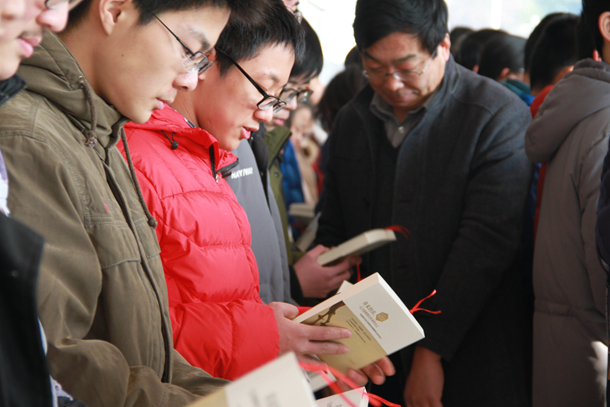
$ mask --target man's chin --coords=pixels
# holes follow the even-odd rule
[[[20,61],[21,63],[21,58],[17,55],[11,56],[11,54],[4,55],[0,60],[0,80],[4,80],[8,79],[14,75],[15,75],[19,67]]]

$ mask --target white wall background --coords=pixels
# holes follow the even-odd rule
[[[533,29],[544,16],[552,12],[571,12],[579,15],[581,8],[581,0],[446,0],[449,10],[449,29],[458,26],[465,26],[475,29],[488,28],[500,28],[512,34],[527,37]],[[346,55],[355,44],[352,26],[354,15],[356,0],[300,0],[299,8],[320,37],[325,58],[325,66],[320,78],[325,85],[337,73],[343,69],[343,62]]]

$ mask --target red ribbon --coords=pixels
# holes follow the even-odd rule
[[[351,407],[356,407],[351,400],[346,397],[336,382],[333,382],[326,373],[328,371],[341,380],[353,389],[358,391],[362,395],[364,395],[364,391],[344,375],[332,367],[325,364],[316,364],[299,361],[299,364],[303,370],[316,373],[322,377],[333,391],[337,394]],[[376,407],[379,407],[384,404],[389,407],[400,407],[400,405],[388,401],[378,396],[371,393],[366,393],[370,404]]]
[[[413,308],[409,310],[412,314],[415,312],[420,311],[424,311],[433,314],[440,314],[441,312],[440,310],[436,311],[426,310],[428,309],[419,308],[422,302],[429,298],[433,296],[437,293],[436,288],[431,294],[417,302]]]

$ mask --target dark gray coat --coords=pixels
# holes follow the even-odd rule
[[[528,319],[523,311],[522,284],[515,262],[523,220],[524,207],[533,169],[524,152],[524,133],[531,119],[526,105],[513,94],[498,84],[464,69],[450,58],[446,65],[445,77],[425,115],[400,146],[395,177],[392,223],[404,226],[411,231],[408,241],[400,237],[391,248],[391,270],[368,270],[366,257],[363,267],[364,275],[377,271],[383,274],[409,308],[437,288],[437,295],[424,303],[425,308],[442,310],[440,315],[421,313],[415,314],[427,337],[419,343],[442,356],[445,369],[444,406],[523,406],[529,403],[525,344]],[[328,194],[321,218],[317,242],[331,247],[372,227],[373,184],[384,181],[383,174],[377,173],[375,159],[378,140],[385,136],[383,123],[368,109],[374,92],[368,85],[339,113],[330,138],[330,153],[325,185]],[[409,371],[412,350],[406,348],[401,354],[405,372]]]

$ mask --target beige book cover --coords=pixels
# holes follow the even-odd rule
[[[316,355],[323,361],[345,374],[348,369],[359,369],[385,356],[393,353],[424,338],[424,331],[401,300],[379,274],[376,273],[351,286],[346,286],[341,292],[326,300],[294,319],[295,321],[311,325],[336,326],[349,329],[352,334],[350,338],[338,340],[350,349],[348,353],[341,355]]]
[[[367,393],[365,387],[349,391],[342,393],[343,396],[347,398],[357,407],[366,407],[369,405]],[[343,397],[339,393],[334,395],[316,400],[317,407],[349,407],[349,405]]]
[[[316,407],[312,391],[303,371],[299,366],[295,353],[288,353],[229,384],[220,390],[188,406],[189,407]]]
[[[326,265],[341,259],[349,254],[358,255],[363,254],[396,240],[396,236],[394,231],[385,229],[373,229],[359,235],[320,255],[317,260],[320,265]]]
[[[301,222],[307,223],[311,221],[315,216],[315,207],[312,203],[299,202],[295,202],[290,205],[288,212],[290,216]]]

